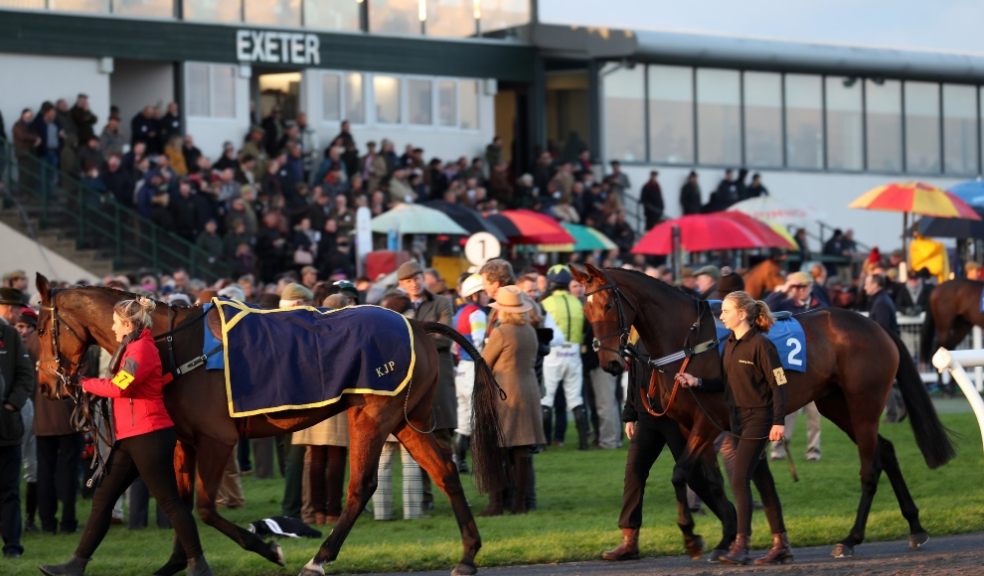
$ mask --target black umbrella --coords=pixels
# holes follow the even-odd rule
[[[422,203],[427,207],[441,211],[451,218],[463,228],[472,234],[479,232],[487,232],[495,236],[500,243],[508,243],[507,235],[495,224],[488,219],[483,217],[481,213],[471,208],[457,204],[453,204],[440,200],[433,200]]]
[[[956,218],[922,217],[914,227],[922,236],[964,239],[984,239],[984,221]]]

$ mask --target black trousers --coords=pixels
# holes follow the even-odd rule
[[[737,511],[738,533],[751,536],[751,523],[752,501],[750,482],[754,477],[772,533],[780,533],[785,531],[781,506],[765,453],[765,449],[769,442],[767,438],[772,425],[772,408],[738,408],[734,410],[737,416],[731,420],[739,424],[737,432],[739,436],[735,453],[735,465],[732,479],[732,487]]]
[[[76,515],[76,499],[79,487],[79,476],[78,471],[82,446],[82,436],[79,432],[65,435],[36,436],[37,468],[38,513],[43,531],[54,533],[59,528],[57,514],[59,501],[62,507],[60,529],[64,532],[74,532],[78,526]]]
[[[642,525],[642,511],[646,483],[653,465],[659,457],[664,447],[668,447],[676,460],[681,455],[685,447],[686,443],[675,421],[668,418],[643,418],[636,423],[635,433],[630,441],[624,473],[623,502],[618,524],[620,528],[639,529]]]
[[[19,492],[22,462],[21,457],[21,447],[19,443],[11,446],[0,446],[0,534],[3,540],[3,552],[22,553],[23,549],[20,541],[22,532]]]
[[[203,554],[195,521],[178,494],[173,462],[176,434],[173,427],[125,439],[116,443],[110,455],[107,474],[98,486],[94,495],[92,511],[75,554],[82,558],[91,558],[109,529],[114,504],[136,478],[141,477],[174,527],[177,538],[188,558],[197,558]]]

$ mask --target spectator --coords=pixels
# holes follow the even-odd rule
[[[112,154],[103,165],[100,174],[100,178],[105,189],[118,203],[127,208],[133,208],[134,204],[134,183],[131,175],[122,169],[121,160],[119,154]]]
[[[620,200],[624,199],[626,190],[630,189],[631,185],[629,177],[621,169],[621,163],[617,160],[612,160],[610,164],[613,172],[606,179],[610,186],[610,192]]]
[[[164,153],[168,159],[170,167],[179,178],[186,176],[189,172],[184,155],[182,139],[178,134],[166,141]]]
[[[131,121],[131,146],[133,146],[138,142],[142,142],[147,146],[147,150],[151,153],[160,153],[160,129],[155,109],[152,105],[148,105],[135,115]]]
[[[752,198],[769,196],[768,190],[762,183],[761,174],[755,173],[752,177],[751,183],[748,187],[746,193],[747,198]]]
[[[70,111],[70,114],[76,129],[79,143],[87,143],[91,137],[96,137],[94,127],[98,120],[96,115],[91,112],[87,94],[82,93],[78,94],[76,102]]]
[[[642,205],[645,217],[645,227],[648,231],[663,219],[664,203],[661,187],[658,181],[659,171],[651,171],[649,179],[643,187],[640,193],[640,202]]]
[[[279,106],[274,105],[271,109],[269,114],[263,120],[261,125],[263,133],[263,147],[267,155],[272,158],[280,154],[285,128]]]
[[[694,288],[697,292],[699,298],[705,300],[720,300],[721,298],[717,288],[717,283],[720,277],[720,270],[717,266],[711,265],[707,265],[694,272],[695,283]]]
[[[181,137],[183,132],[182,120],[177,103],[172,101],[167,106],[166,112],[159,121],[161,142],[167,143],[176,137]]]
[[[688,176],[687,181],[681,189],[680,196],[680,203],[683,215],[694,214],[699,214],[702,210],[702,196],[698,181],[697,174],[695,171],[691,171]]]
[[[195,146],[193,136],[188,134],[182,138],[181,151],[182,155],[189,174],[196,174],[201,171],[200,162],[202,155],[201,150]]]
[[[125,140],[120,132],[120,119],[115,116],[110,116],[100,135],[99,146],[105,160],[108,160],[111,156],[116,155],[122,156]]]
[[[223,239],[217,235],[218,228],[214,219],[209,219],[206,223],[203,231],[200,233],[195,241],[196,246],[200,248],[208,255],[209,263],[213,263],[222,259],[224,248]]]
[[[909,316],[917,316],[921,313],[928,310],[930,296],[934,287],[929,281],[931,274],[925,267],[917,272],[908,276],[904,285],[897,293],[895,302],[897,310]]]

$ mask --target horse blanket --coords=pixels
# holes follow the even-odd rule
[[[411,328],[406,318],[396,312],[376,306],[354,306],[335,310],[304,307],[268,310],[221,298],[214,298],[212,302],[219,314],[225,376],[230,416],[236,417],[323,406],[337,402],[343,394],[369,394],[393,396],[400,393],[410,380],[415,360]]]
[[[766,334],[768,338],[775,346],[784,370],[806,373],[806,340],[805,333],[799,321],[793,316],[786,313],[776,313],[777,319],[774,325]],[[725,343],[731,332],[720,322],[720,301],[710,302],[715,321],[716,336],[719,341],[719,351],[723,353]]]

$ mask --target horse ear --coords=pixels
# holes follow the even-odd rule
[[[586,268],[589,274],[592,276],[602,280],[604,279],[604,275],[600,269],[589,263],[586,263]]]
[[[589,274],[580,268],[580,266],[575,264],[570,264],[569,267],[571,273],[574,279],[580,283],[584,284],[590,282],[591,278]]]
[[[36,287],[43,303],[48,303],[50,294],[49,283],[48,279],[44,275],[37,271],[36,276]]]

